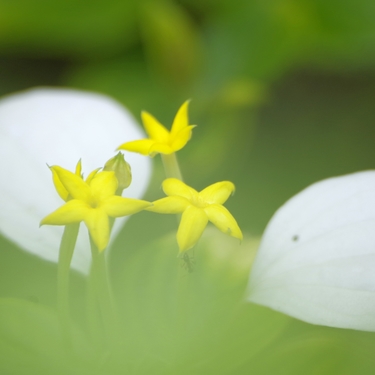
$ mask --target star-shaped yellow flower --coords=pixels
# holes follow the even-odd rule
[[[182,213],[181,221],[177,233],[177,240],[181,253],[194,246],[201,236],[209,220],[221,231],[241,240],[243,237],[242,233],[235,219],[223,205],[235,189],[234,184],[228,181],[219,182],[211,185],[199,192],[177,179],[173,178],[169,178],[163,181],[163,189],[168,197],[153,202],[153,206],[146,209],[149,211],[167,214],[175,214]]]
[[[55,167],[51,167],[50,169],[51,169],[53,180],[54,185],[56,190],[59,195],[65,202],[71,199],[72,199],[68,191],[62,183],[57,172],[56,171]],[[76,166],[75,173],[75,174],[83,180],[81,159],[79,160]],[[86,183],[90,183],[95,174],[101,169],[99,168],[91,172],[87,178],[86,179]]]
[[[84,221],[88,229],[93,240],[100,251],[104,250],[108,244],[110,232],[109,217],[119,217],[134,214],[150,206],[151,203],[141,200],[126,198],[115,195],[118,183],[114,172],[110,171],[97,172],[98,170],[93,171],[85,181],[81,177],[80,165],[76,170],[77,175],[59,166],[51,167],[54,178],[54,183],[59,194],[66,202],[64,205],[43,219],[40,224],[43,225],[65,225]]]
[[[149,137],[148,139],[138,140],[124,143],[117,148],[120,149],[147,155],[153,156],[158,153],[165,154],[171,154],[183,148],[191,137],[192,130],[196,125],[189,125],[188,118],[188,107],[189,101],[186,101],[179,109],[174,119],[171,131],[169,131],[149,113],[144,111],[142,113],[142,120],[146,131]]]

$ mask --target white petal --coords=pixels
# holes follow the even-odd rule
[[[57,194],[52,183],[51,173],[46,165],[58,165],[73,171],[78,160],[82,158],[83,170],[86,176],[94,169],[103,166],[105,162],[115,154],[115,149],[120,143],[145,137],[142,131],[128,111],[115,101],[103,95],[66,89],[39,88],[6,97],[0,100],[0,230],[3,234],[22,248],[45,259],[56,262],[58,258],[58,250],[63,228],[50,226],[39,227],[39,223],[42,218],[64,203]],[[125,192],[127,197],[138,198],[143,195],[148,184],[151,168],[148,158],[132,153],[126,153],[125,157],[131,166],[133,174],[133,182]],[[84,273],[88,271],[91,257],[88,244],[87,231],[82,226],[72,263],[72,267]],[[117,220],[113,232],[118,231],[125,220]]]
[[[248,295],[250,301],[264,305],[310,323],[342,328],[375,331],[375,171],[367,171],[321,181],[309,187],[291,199],[277,211],[265,231],[251,274]]]

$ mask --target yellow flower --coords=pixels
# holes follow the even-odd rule
[[[68,201],[72,198],[67,190],[61,181],[55,167],[51,167],[52,174],[53,178],[53,182],[56,190],[59,195],[64,201]],[[82,167],[81,160],[79,160],[76,166],[75,173],[76,175],[82,179],[83,179],[82,171]],[[90,174],[86,179],[86,183],[90,183],[90,182],[95,175],[100,169],[99,167],[98,169],[96,169],[92,172]]]
[[[150,114],[144,111],[142,113],[142,120],[146,131],[149,137],[148,139],[138,140],[124,143],[117,148],[120,149],[138,153],[145,155],[155,156],[157,153],[166,154],[171,154],[183,148],[191,137],[192,130],[196,125],[189,125],[188,118],[188,107],[189,101],[186,101],[179,109],[174,119],[171,131],[169,131]]]
[[[100,251],[104,250],[108,244],[110,232],[109,217],[120,217],[136,213],[150,206],[151,203],[141,200],[126,198],[115,195],[118,184],[114,171],[108,171],[98,172],[98,170],[93,171],[85,181],[81,177],[80,166],[76,168],[76,174],[58,166],[51,167],[54,178],[54,183],[59,194],[66,202],[63,206],[47,216],[41,221],[40,225],[65,225],[84,221],[88,229],[93,240]]]
[[[221,231],[241,240],[243,237],[242,233],[236,221],[227,209],[222,205],[234,191],[234,184],[228,181],[219,182],[209,186],[198,193],[196,190],[188,186],[180,180],[173,178],[169,178],[163,181],[163,189],[168,197],[163,198],[154,202],[152,206],[146,209],[149,211],[166,214],[175,214],[182,213],[181,221],[177,233],[177,240],[181,253],[194,246],[201,236],[209,220]]]

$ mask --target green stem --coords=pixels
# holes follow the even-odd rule
[[[175,153],[173,153],[168,155],[166,154],[161,154],[162,159],[165,172],[167,178],[176,178],[182,181],[182,175],[179,166],[177,158]]]
[[[60,245],[58,265],[57,282],[57,301],[59,317],[61,325],[63,340],[68,347],[71,347],[70,328],[69,294],[69,282],[70,266],[76,242],[79,230],[79,223],[72,224],[69,224],[65,226]]]
[[[190,278],[187,271],[184,267],[180,266],[178,270],[177,282],[178,288],[178,318],[177,320],[178,324],[177,331],[183,331],[182,335],[185,335],[186,325],[189,303],[190,303],[189,294],[190,289],[189,286]],[[162,159],[165,172],[167,178],[176,178],[182,181],[182,175],[179,166],[177,158],[175,153],[167,155],[165,154],[161,154]],[[189,257],[186,253],[181,256],[185,263],[187,261],[185,257]],[[176,217],[179,224],[181,220],[181,214],[177,214]]]
[[[102,321],[98,307],[98,301],[97,294],[95,289],[95,285],[94,274],[92,267],[89,276],[87,280],[86,308],[86,314],[87,326],[89,330],[91,342],[92,342],[98,353],[101,353],[105,347],[105,337],[103,329]]]
[[[92,261],[93,261],[90,280],[93,284],[103,321],[103,325],[106,331],[108,343],[111,345],[115,345],[119,334],[119,329],[118,318],[108,275],[104,252],[100,252],[90,236],[90,241],[92,256]]]

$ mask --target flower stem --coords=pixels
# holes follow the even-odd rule
[[[103,323],[106,333],[109,346],[110,345],[115,345],[119,334],[119,329],[118,318],[110,283],[107,271],[107,266],[105,260],[105,252],[100,252],[90,236],[90,242],[93,262],[92,265],[92,274],[90,278],[92,280],[94,289],[96,294]]]
[[[69,280],[70,266],[76,242],[79,230],[79,223],[75,223],[73,224],[69,224],[65,226],[60,245],[58,266],[57,283],[57,301],[59,317],[61,325],[63,339],[67,347],[71,347],[70,328],[69,296]]]
[[[176,178],[182,181],[183,180],[176,155],[176,153],[171,153],[173,154],[161,154],[162,159],[165,172],[167,178]]]
[[[103,352],[104,344],[104,335],[100,313],[98,310],[98,301],[95,289],[94,273],[91,271],[87,280],[86,310],[86,315],[87,327],[90,333],[90,339],[98,353]]]

